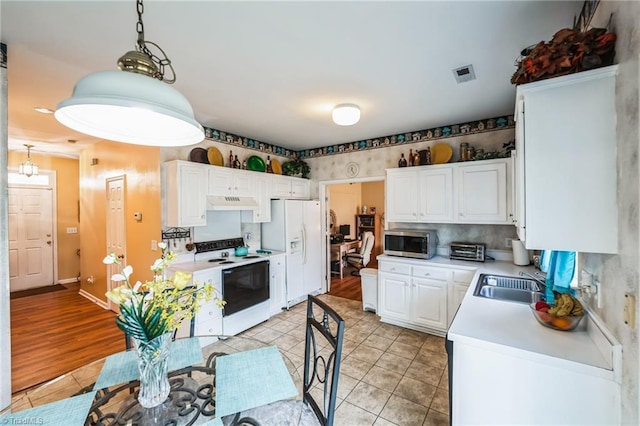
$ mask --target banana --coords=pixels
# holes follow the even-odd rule
[[[563,302],[561,308],[557,311],[556,316],[561,317],[568,316],[572,311],[575,305],[574,300],[569,294],[563,294],[561,295],[561,299]]]
[[[584,315],[584,312],[583,307],[580,302],[576,299],[574,297],[574,306],[571,312],[571,315],[574,316],[580,316]]]

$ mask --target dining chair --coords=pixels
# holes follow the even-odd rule
[[[345,255],[345,259],[348,264],[353,266],[357,269],[350,274],[358,277],[360,275],[359,271],[363,268],[369,263],[371,255],[375,240],[374,233],[367,231],[363,233],[361,250],[357,253],[348,253]]]
[[[291,400],[279,401],[265,406],[244,411],[235,415],[230,423],[223,423],[234,425],[313,425],[332,426],[334,421],[337,393],[345,326],[345,322],[336,311],[316,296],[308,295],[307,304],[304,370],[302,389],[302,400]]]

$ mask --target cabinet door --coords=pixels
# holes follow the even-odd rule
[[[385,195],[387,221],[396,222],[415,222],[419,221],[418,214],[418,186],[417,173],[410,170],[391,170],[387,172],[386,190]]]
[[[286,307],[285,278],[285,254],[281,255],[270,257],[270,300],[269,304],[270,310],[270,315],[272,316],[282,312],[282,309]]]
[[[292,178],[291,183],[291,197],[298,199],[309,199],[310,195],[310,184],[308,180],[296,178]]]
[[[256,174],[245,171],[233,171],[232,194],[236,196],[254,196],[254,183],[256,180]]]
[[[469,287],[469,283],[459,282],[453,282],[450,295],[448,307],[448,325],[450,325],[464,297],[467,292]]]
[[[526,219],[525,215],[526,211],[525,204],[525,178],[524,133],[525,122],[524,109],[524,101],[520,99],[517,103],[515,118],[516,120],[516,148],[512,153],[514,174],[513,183],[513,196],[514,200],[513,204],[514,208],[513,216],[513,220],[516,227],[518,237],[521,241],[526,242],[526,233],[525,229]]]
[[[217,336],[222,334],[222,312],[215,302],[205,302],[196,315],[195,328],[195,334],[198,336]],[[219,293],[222,290],[221,285],[221,277],[220,270],[201,271],[194,274],[193,279],[193,283],[201,285],[207,283],[212,284]]]
[[[233,185],[233,175],[231,169],[220,167],[210,167],[208,174],[208,194],[211,195],[226,196],[231,194]]]
[[[410,291],[410,277],[401,275],[379,272],[379,304],[380,316],[385,317],[393,318],[406,321],[410,320],[410,301],[409,297]]]
[[[199,226],[206,225],[206,188],[207,170],[201,167],[182,163],[179,167],[179,211],[177,224],[168,226]]]
[[[453,168],[440,168],[429,170],[422,170],[418,172],[419,188],[419,217],[420,221],[433,222],[450,222],[454,219],[453,204],[453,199],[454,195],[453,188]]]
[[[272,183],[271,192],[272,198],[276,198],[287,199],[291,197],[292,190],[291,182],[287,177],[275,175],[271,177]]]
[[[271,221],[271,213],[270,184],[269,179],[258,179],[255,183],[253,196],[256,200],[259,206],[254,210],[242,210],[241,214],[242,216],[242,222],[249,223],[262,223]]]
[[[461,165],[458,169],[457,177],[458,201],[458,218],[459,222],[476,223],[490,223],[507,224],[507,167],[506,160],[488,164],[474,165]]]
[[[447,314],[447,281],[431,279],[423,279],[413,278],[412,283],[411,318],[414,323],[425,326],[439,329],[446,330],[448,321]]]

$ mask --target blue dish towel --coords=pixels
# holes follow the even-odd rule
[[[546,292],[545,294],[547,303],[551,304],[555,304],[555,298],[553,292],[576,294],[570,287],[571,282],[573,279],[576,263],[576,252],[570,251],[554,251],[544,250],[541,255],[540,266],[542,271],[547,273],[545,282],[546,286]]]

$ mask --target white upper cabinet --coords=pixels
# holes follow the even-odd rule
[[[470,162],[391,169],[387,169],[386,195],[387,222],[465,223],[512,224],[510,216],[511,210],[511,158]]]
[[[284,199],[309,199],[310,195],[310,181],[307,179],[298,178],[281,175],[271,175],[271,198]]]
[[[254,210],[242,210],[242,222],[256,223],[271,222],[270,180],[259,178],[254,182],[254,193],[253,195],[259,206]]]
[[[517,117],[516,147],[518,158],[516,176],[520,176],[518,191],[524,195],[522,211],[518,208],[517,227],[524,227],[526,249],[548,249],[603,253],[616,253],[618,248],[617,235],[617,189],[615,85],[616,65],[522,85],[517,87],[516,111]]]
[[[387,170],[387,179],[385,187],[385,196],[387,221],[396,222],[414,222],[419,221],[418,212],[418,184],[417,171],[412,169],[404,168]]]
[[[453,199],[454,195],[453,188],[453,168],[447,166],[446,168],[428,169],[422,170],[418,172],[419,185],[421,189],[419,195],[419,217],[420,221],[433,222],[450,221],[454,219],[453,208]]]
[[[477,164],[470,162],[457,166],[458,212],[458,221],[472,223],[507,223],[507,162],[502,161]]]
[[[214,195],[227,196],[231,195],[236,196],[254,196],[254,184],[257,177],[251,173],[246,171],[214,166],[210,166],[208,178],[208,195]]]
[[[206,226],[206,211],[207,177],[208,167],[201,164],[183,161],[172,161],[163,164],[166,189],[165,194],[165,226],[172,227]]]

